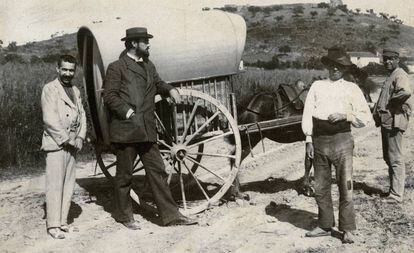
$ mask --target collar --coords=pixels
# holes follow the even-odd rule
[[[143,62],[143,59],[142,58],[128,52],[127,51],[127,56],[129,57],[136,62]]]
[[[328,78],[329,82],[333,84],[339,82],[341,83],[345,80],[342,78],[335,81],[332,80]]]
[[[73,84],[72,83],[66,84],[61,81],[59,77],[58,76],[58,80],[60,84],[64,87],[68,87],[69,88],[73,86]]]

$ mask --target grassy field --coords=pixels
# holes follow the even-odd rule
[[[2,143],[2,152],[0,154],[0,176],[10,170],[15,174],[23,173],[30,168],[42,168],[44,161],[43,155],[40,151],[41,141],[41,137],[43,129],[40,99],[42,88],[45,84],[56,78],[55,64],[51,63],[7,63],[0,68],[1,83],[0,84],[0,104],[2,109],[0,112],[0,143]],[[324,71],[300,70],[274,70],[268,71],[252,68],[236,77],[235,93],[239,106],[245,106],[254,94],[265,91],[275,91],[279,84],[283,83],[294,84],[299,78],[307,84],[314,78],[326,75]],[[84,97],[85,95],[82,83],[82,70],[78,68],[75,78],[73,82],[79,87]],[[92,147],[87,144],[82,154],[91,157],[92,153]]]

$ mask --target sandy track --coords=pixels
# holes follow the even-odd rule
[[[145,213],[138,213],[134,216],[142,224],[142,231],[130,231],[118,224],[110,217],[112,193],[110,185],[105,178],[91,177],[95,163],[78,163],[78,178],[70,214],[73,220],[71,232],[66,240],[52,240],[46,234],[43,206],[44,200],[43,186],[45,181],[43,176],[3,182],[0,188],[0,252],[411,252],[414,247],[414,173],[412,169],[414,162],[414,143],[413,128],[407,132],[405,142],[407,168],[406,199],[403,205],[394,207],[380,201],[379,192],[387,190],[388,184],[387,171],[381,157],[380,138],[377,130],[371,126],[356,132],[354,162],[355,198],[358,226],[358,241],[352,245],[342,245],[338,238],[332,237],[312,239],[304,237],[304,233],[316,226],[317,208],[314,199],[298,194],[299,180],[303,173],[303,143],[281,144],[265,141],[267,153],[261,154],[261,143],[254,150],[255,158],[249,157],[243,163],[240,173],[243,190],[250,194],[252,201],[227,202],[195,216],[200,222],[199,226],[166,228],[160,226],[157,218]],[[334,199],[337,206],[337,189],[333,184]]]

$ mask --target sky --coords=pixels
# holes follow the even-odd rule
[[[106,19],[122,16],[122,12],[129,11],[138,5],[155,6],[165,6],[169,8],[173,8],[199,10],[203,7],[220,7],[226,4],[246,5],[246,4],[263,6],[264,5],[296,3],[309,3],[330,2],[322,0],[121,0],[19,0],[0,0],[0,38],[3,42],[3,46],[7,46],[9,42],[16,41],[21,44],[31,41],[37,41],[47,39],[53,34],[59,34],[75,32],[83,24]],[[360,8],[363,12],[367,9],[373,9],[377,12],[385,12],[391,15],[396,15],[408,25],[414,26],[414,0],[343,0],[343,3],[348,5],[350,9]]]

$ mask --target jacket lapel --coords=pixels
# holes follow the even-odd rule
[[[55,85],[57,88],[59,92],[60,98],[64,101],[70,106],[73,108],[76,108],[75,104],[72,101],[68,96],[60,82],[59,79],[56,79]]]
[[[122,57],[128,69],[144,78],[144,80],[147,80],[147,74],[145,69],[143,68],[137,63],[132,59],[128,56],[126,55]]]

